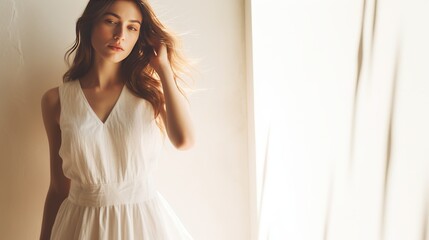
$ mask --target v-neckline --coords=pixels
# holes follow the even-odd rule
[[[121,99],[126,87],[126,84],[124,84],[116,101],[113,106],[104,122],[99,117],[89,103],[89,102],[85,95],[79,79],[77,79],[77,86],[85,104],[87,106],[88,110],[98,122],[99,123],[104,126],[107,124],[112,114],[114,113],[117,106]]]

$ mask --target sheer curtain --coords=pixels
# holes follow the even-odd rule
[[[257,214],[258,239],[306,239],[373,240],[396,239],[400,240],[429,239],[429,177],[429,26],[429,1],[417,0],[406,1],[392,0],[377,1],[309,0],[249,0],[251,7],[251,51],[253,63],[251,73],[252,82],[254,138],[255,207]]]

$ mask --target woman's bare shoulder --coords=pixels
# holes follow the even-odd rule
[[[41,104],[42,112],[46,115],[54,116],[57,120],[60,110],[60,102],[59,91],[59,87],[55,87],[48,89],[42,96],[41,100]]]
[[[55,87],[48,89],[42,96],[41,103],[42,101],[42,106],[45,105],[45,107],[53,106],[59,103],[59,87]]]

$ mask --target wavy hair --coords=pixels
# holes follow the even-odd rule
[[[190,86],[183,79],[184,74],[190,76],[189,71],[191,64],[184,57],[180,50],[180,42],[177,36],[165,27],[156,16],[154,11],[147,0],[130,0],[136,3],[141,12],[143,18],[138,39],[134,47],[130,53],[121,63],[121,70],[120,74],[124,77],[126,86],[137,96],[142,98],[150,102],[154,110],[154,117],[163,134],[166,132],[166,127],[162,122],[159,115],[161,111],[165,111],[165,100],[161,82],[156,72],[150,65],[150,60],[154,54],[153,49],[153,43],[158,40],[162,41],[167,47],[168,57],[173,71],[175,84],[183,96],[187,99],[186,95],[180,83]],[[89,71],[93,64],[94,58],[94,50],[91,44],[91,34],[94,23],[103,16],[106,11],[112,4],[115,0],[90,0],[85,9],[81,17],[77,20],[76,27],[76,38],[73,45],[65,54],[64,58],[69,68],[63,76],[64,82],[77,80],[85,75]],[[70,65],[70,57],[75,51],[75,55],[72,64]]]

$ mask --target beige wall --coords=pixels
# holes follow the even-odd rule
[[[243,1],[237,0],[200,1],[196,0],[179,0],[152,1],[162,20],[178,32],[191,32],[183,37],[184,46],[189,56],[201,59],[199,66],[200,75],[196,79],[196,87],[204,89],[190,97],[198,141],[192,150],[185,152],[176,151],[171,145],[167,146],[159,164],[158,177],[159,190],[174,208],[195,239],[250,239],[248,193],[247,134],[247,109],[244,55],[244,18]],[[15,1],[1,0],[0,5],[0,96],[0,227],[1,239],[37,239],[39,235],[44,201],[49,181],[48,147],[40,112],[40,97],[48,88],[61,85],[61,77],[66,69],[62,56],[74,39],[75,22],[88,1],[29,1]]]

